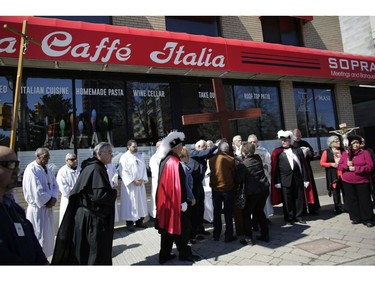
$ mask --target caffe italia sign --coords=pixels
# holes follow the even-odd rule
[[[9,17],[0,17],[0,25],[6,24],[18,30],[22,30],[22,20],[28,20],[27,34],[41,44],[40,46],[30,43],[24,58],[32,60],[61,61],[84,63],[107,64],[134,66],[159,67],[177,69],[215,70],[225,72],[261,73],[342,79],[347,80],[375,80],[375,58],[336,52],[266,43],[186,34],[109,25],[88,23],[33,17]],[[17,58],[19,53],[20,37],[2,27],[0,31],[0,58]]]

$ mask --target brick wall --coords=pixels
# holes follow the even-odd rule
[[[260,18],[252,16],[226,16],[220,18],[222,30],[222,34],[224,38],[229,38],[243,40],[256,41],[263,42],[263,37]]]
[[[111,19],[113,20],[113,25],[126,26],[131,27],[148,29],[157,30],[165,30],[165,20],[163,16],[115,16]]]
[[[355,126],[355,122],[353,109],[351,96],[350,91],[350,87],[346,85],[336,84],[335,85],[335,90],[334,88],[335,94],[336,105],[338,120],[339,124],[344,123],[346,123],[348,127],[353,127]]]
[[[296,115],[294,99],[293,92],[293,85],[292,81],[281,81],[280,83],[281,101],[284,118],[284,120],[285,128],[281,128],[279,129],[291,130],[297,127],[297,119]]]
[[[314,16],[313,20],[303,25],[303,39],[305,43],[305,47],[326,50],[339,51],[343,51],[343,47],[340,27],[339,18],[338,16]]]

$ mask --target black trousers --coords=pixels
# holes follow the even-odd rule
[[[269,193],[268,189],[267,191],[260,193],[249,195],[246,196],[246,201],[243,213],[244,215],[244,224],[245,234],[247,238],[252,238],[252,216],[260,226],[261,236],[268,236],[269,234],[268,222],[264,212],[264,207]]]
[[[370,183],[355,184],[351,184],[346,182],[343,182],[345,193],[345,202],[347,205],[347,210],[349,213],[350,220],[356,221],[364,223],[373,222],[374,218],[373,207],[371,200],[370,189]]]
[[[192,191],[194,196],[196,200],[196,204],[195,205],[191,207],[191,231],[190,238],[194,239],[196,235],[205,230],[203,225],[204,213],[205,206],[204,205],[205,195],[203,185],[198,183],[193,185],[193,189]],[[200,183],[202,182],[201,180]]]
[[[185,212],[181,212],[181,234],[179,235],[171,234],[163,229],[159,229],[159,233],[161,234],[161,241],[159,255],[159,259],[163,259],[169,257],[172,251],[173,243],[175,243],[180,257],[186,257],[192,254],[190,246],[188,246],[189,238],[191,229],[190,216],[191,209],[190,205]]]
[[[302,181],[299,185],[293,178],[292,183],[293,184],[289,187],[282,187],[283,207],[284,217],[285,221],[294,222],[297,218],[301,218],[303,213],[304,205],[304,188],[303,183]]]

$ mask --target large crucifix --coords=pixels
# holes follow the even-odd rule
[[[217,78],[213,78],[212,80],[216,103],[216,112],[184,115],[182,117],[182,125],[200,124],[210,122],[219,122],[221,137],[227,139],[228,142],[231,142],[232,137],[230,132],[229,121],[234,120],[249,118],[255,118],[261,116],[261,109],[257,108],[241,110],[233,111],[229,111],[226,109],[222,79]]]

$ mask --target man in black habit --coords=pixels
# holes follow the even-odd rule
[[[114,226],[115,202],[117,195],[117,190],[112,188],[108,176],[105,165],[111,162],[112,156],[112,145],[106,142],[102,142],[94,147],[94,157],[84,161],[80,175],[70,195],[67,209],[57,234],[55,247],[52,261],[52,265],[112,265],[112,249]]]

